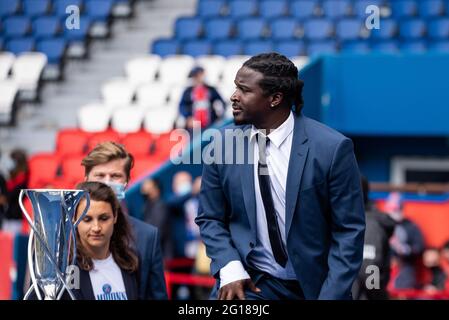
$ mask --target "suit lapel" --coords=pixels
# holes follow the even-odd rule
[[[137,291],[136,279],[133,275],[121,269],[121,273],[123,278],[125,289],[127,296],[128,300],[136,300],[138,296]]]
[[[88,271],[81,269],[80,274],[80,287],[81,295],[83,300],[95,300],[95,296],[94,294],[89,271]]]
[[[292,144],[289,162],[287,179],[286,192],[286,237],[287,237],[290,229],[299,193],[299,189],[309,149],[307,142],[307,138],[304,126],[304,118],[301,114],[300,116],[295,116],[295,120]]]

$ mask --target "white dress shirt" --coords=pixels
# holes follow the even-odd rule
[[[291,112],[286,121],[268,135],[270,142],[266,149],[268,170],[270,177],[272,196],[281,235],[285,248],[286,246],[285,219],[286,187],[289,161],[293,138],[294,120],[293,113]],[[257,234],[257,244],[248,257],[249,264],[259,270],[281,279],[297,279],[289,259],[285,268],[284,268],[277,263],[273,255],[269,238],[265,210],[259,187],[258,171],[259,149],[256,140],[256,135],[259,131],[253,126],[251,130],[250,139],[251,145],[254,149],[254,178],[256,206]],[[234,281],[250,278],[248,274],[244,268],[241,262],[236,260],[230,262],[220,270],[220,287]]]

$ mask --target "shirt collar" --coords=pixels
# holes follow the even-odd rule
[[[294,128],[294,119],[292,111],[291,111],[287,119],[277,128],[268,135],[269,141],[277,147],[275,148],[279,148],[281,145],[292,132]],[[250,136],[250,141],[252,141],[255,137],[258,132],[259,132],[257,128],[253,125],[252,124]]]

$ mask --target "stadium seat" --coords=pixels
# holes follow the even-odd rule
[[[209,55],[205,56],[201,56],[196,59],[196,64],[202,66],[205,70],[205,82],[211,85],[215,85],[219,82],[221,75],[224,66],[225,60],[222,56],[216,55]]]
[[[19,89],[18,85],[12,80],[0,80],[0,93],[1,91],[0,100],[0,123],[5,124],[14,124],[16,110],[14,110],[15,103],[17,100]]]
[[[326,39],[332,36],[333,32],[333,24],[329,20],[323,19],[310,19],[304,23],[304,36],[311,40],[321,40]]]
[[[60,30],[60,23],[58,17],[45,16],[43,17],[39,17],[33,21],[32,25],[33,35],[36,40],[55,37]]]
[[[398,24],[396,20],[390,19],[384,19],[380,21],[381,25],[379,29],[374,29],[370,30],[370,37],[374,39],[381,39],[385,40],[394,38],[398,32]]]
[[[236,23],[237,33],[237,37],[243,41],[261,38],[264,37],[266,29],[266,25],[264,20],[260,18],[248,18],[240,20]]]
[[[439,18],[441,19],[437,19],[430,21],[427,25],[428,29],[427,31],[430,38],[435,40],[439,39],[444,40],[449,38],[449,18]]]
[[[427,49],[426,43],[427,42],[418,40],[416,41],[406,41],[400,44],[400,48],[399,46],[401,52],[416,53],[422,53],[426,51]]]
[[[59,17],[67,17],[68,14],[67,14],[66,10],[71,6],[75,6],[81,9],[82,8],[83,0],[53,0],[53,2],[54,14]]]
[[[346,41],[341,44],[341,52],[348,53],[368,53],[370,50],[369,44],[365,41]]]
[[[166,57],[162,62],[160,66],[159,73],[159,81],[165,84],[185,84],[188,80],[188,75],[194,65],[194,60],[192,57],[185,55],[173,55],[175,56]]]
[[[144,117],[144,125],[145,131],[154,134],[162,134],[170,132],[173,129],[176,118],[176,113],[172,111],[173,112],[168,112],[162,108],[157,109],[153,109],[147,111]]]
[[[56,143],[56,148],[55,152],[62,158],[69,156],[79,155],[83,155],[86,151],[88,138],[90,137],[90,134],[81,130],[77,129],[64,129],[57,132]]]
[[[360,35],[362,28],[362,22],[358,19],[342,19],[336,23],[336,34],[339,39],[343,41],[353,40],[357,40],[360,36]]]
[[[125,71],[128,81],[137,87],[139,85],[145,83],[154,82],[155,78],[158,71],[161,60],[160,56],[156,55],[145,55],[147,56],[137,57],[132,59],[126,62],[125,67]]]
[[[233,0],[235,1],[230,1],[228,5],[229,9],[229,15],[233,18],[237,19],[239,18],[243,18],[252,16],[256,14],[258,9],[258,2],[254,0]]]
[[[144,156],[148,156],[150,152],[150,148],[153,140],[152,136],[146,132],[141,131],[133,133],[128,133],[122,140],[122,144],[126,147],[127,151],[135,157]]]
[[[142,85],[137,89],[136,96],[136,102],[140,107],[145,108],[159,108],[164,106],[167,104],[168,92],[170,86],[159,82],[152,83],[147,83]]]
[[[21,90],[33,91],[37,90],[42,73],[47,62],[47,58],[45,54],[38,52],[26,52],[28,53],[23,53],[17,56],[12,68],[12,78],[18,85]]]
[[[381,0],[356,0],[358,1],[353,1],[353,12],[355,16],[360,18],[365,19],[371,14],[370,10],[368,14],[366,11],[368,7],[373,5],[379,8],[380,8],[382,4],[385,1]]]
[[[11,38],[15,38],[22,37],[26,36],[29,32],[31,28],[31,23],[29,18],[24,16],[13,16],[6,18],[3,22],[3,30],[4,28],[3,37],[4,37],[8,39]]]
[[[13,53],[9,52],[0,52],[0,81],[5,80],[8,76],[13,64],[15,59],[15,55]]]
[[[262,0],[259,5],[259,12],[260,16],[264,18],[271,19],[277,17],[285,16],[288,10],[287,2],[283,0]]]
[[[174,55],[179,53],[180,47],[180,46],[179,42],[175,39],[157,39],[152,43],[152,47],[151,52],[160,56],[163,57],[170,55]]]
[[[351,2],[347,0],[327,0],[322,2],[322,8],[325,16],[332,19],[338,19],[343,17],[349,15],[351,8]]]
[[[377,42],[373,43],[371,47],[373,52],[390,53],[396,53],[399,51],[398,44],[397,45],[396,41],[384,41],[382,42]]]
[[[129,82],[127,78],[113,78],[108,81],[102,85],[101,89],[101,93],[103,101],[105,105],[111,108],[117,108],[127,106],[132,103],[136,88],[133,84]]]
[[[214,44],[212,52],[214,53],[212,54],[220,55],[226,57],[243,54],[242,53],[242,42],[239,40],[223,40],[225,41],[220,41]]]
[[[198,1],[197,12],[198,16],[205,18],[208,18],[217,17],[221,15],[225,4],[225,1],[221,0],[206,0],[204,1]]]
[[[188,41],[183,45],[182,50],[182,54],[187,55],[194,57],[210,54],[212,50],[212,46],[209,40],[192,40]]]
[[[310,18],[312,18],[315,14],[315,10],[316,12],[318,2],[314,0],[298,0],[291,2],[289,12],[291,16],[296,18],[300,20],[304,20]]]
[[[143,109],[135,105],[131,105],[114,110],[112,116],[111,125],[112,129],[119,133],[131,133],[138,132],[142,128],[143,116]]]
[[[428,48],[430,51],[437,52],[442,52],[449,53],[449,41],[433,41],[428,44]]]
[[[271,40],[254,40],[256,41],[251,41],[247,42],[244,46],[243,53],[246,55],[256,55],[262,53],[268,52],[272,52],[273,50],[273,44]]]
[[[198,38],[201,34],[202,30],[202,19],[195,17],[181,17],[176,20],[175,25],[175,38],[182,41],[187,40],[194,39]]]
[[[90,31],[92,23],[91,19],[89,17],[81,16],[80,18],[79,29],[72,29],[66,28],[68,27],[63,28],[64,32],[64,38],[70,42],[83,42],[87,40],[87,37]]]
[[[21,0],[10,0],[6,1],[0,1],[0,19],[2,19],[8,16],[12,16],[16,14],[18,11],[20,7]]]
[[[69,156],[61,160],[61,169],[62,177],[65,183],[73,188],[79,183],[84,181],[85,177],[85,170],[81,163],[84,157],[83,155],[76,155],[72,156]]]
[[[43,16],[47,14],[50,8],[50,0],[23,0],[23,10],[25,15],[32,18],[40,16]]]
[[[215,18],[207,21],[204,25],[205,37],[208,39],[213,40],[226,39],[231,36],[232,29],[233,27],[233,23],[232,19],[228,18]]]
[[[66,49],[67,43],[64,38],[54,38],[50,39],[45,39],[38,42],[36,46],[36,50],[43,53],[47,56],[48,62],[50,64],[60,65],[62,63]]]
[[[99,103],[90,103],[83,106],[78,109],[78,125],[81,130],[88,132],[100,132],[104,131],[108,128],[111,114],[111,110],[103,104]]]
[[[25,52],[29,52],[34,50],[34,47],[35,43],[34,38],[28,37],[24,38],[12,39],[8,41],[7,41],[5,46],[6,50],[12,52],[13,54],[18,55]]]
[[[312,56],[320,54],[328,54],[337,53],[336,44],[334,41],[328,40],[330,41],[311,42],[307,47],[307,55]]]
[[[51,183],[55,179],[59,169],[60,163],[60,158],[56,155],[52,153],[38,153],[31,156],[28,162],[30,173],[29,188],[42,188]]]
[[[275,51],[284,55],[288,57],[303,55],[305,49],[304,44],[302,41],[294,40],[288,40],[284,41],[280,41],[274,44],[274,51]]]
[[[112,142],[120,143],[120,134],[115,131],[111,130],[107,130],[102,132],[98,132],[92,135],[91,137],[88,141],[88,152],[94,148],[97,144],[108,141],[114,141]]]
[[[109,19],[111,15],[114,2],[113,0],[85,0],[85,13],[92,21],[99,22],[107,22]]]
[[[392,17],[399,19],[403,18],[412,17],[416,15],[418,10],[417,3],[416,1],[412,0],[395,0],[390,2],[392,13]]]
[[[161,163],[161,161],[151,156],[137,156],[136,158],[135,156],[135,161],[133,169],[131,172],[131,180],[133,184],[137,178],[138,179],[145,174],[150,172],[158,167]]]
[[[400,23],[399,32],[400,37],[403,39],[417,39],[421,38],[425,35],[426,29],[426,25],[424,21],[419,19],[414,19],[410,20],[404,21]]]
[[[229,57],[226,61],[223,71],[222,79],[221,83],[227,86],[231,85],[235,82],[234,81],[237,71],[241,68],[243,64],[249,57],[250,56],[240,55],[241,56],[237,56]]]
[[[185,86],[175,85],[177,86],[172,86],[169,88],[168,97],[168,102],[165,106],[165,108],[171,108],[176,107],[174,108],[179,109],[179,105],[182,98],[183,93],[186,88]]]
[[[444,4],[443,0],[422,0],[418,2],[418,9],[419,15],[423,18],[432,18],[440,16],[444,14]]]
[[[280,19],[273,20],[270,25],[271,34],[271,38],[275,40],[286,40],[295,38],[297,33],[298,28],[298,24],[296,19],[292,18],[278,18]]]

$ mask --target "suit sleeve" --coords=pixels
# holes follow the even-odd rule
[[[155,232],[152,251],[153,253],[152,259],[150,279],[149,284],[151,288],[149,291],[152,293],[151,299],[158,300],[166,300],[168,299],[164,274],[162,253],[161,248],[160,242],[159,231]]]
[[[199,227],[202,239],[206,247],[206,253],[211,259],[211,274],[218,278],[220,269],[227,265],[231,261],[237,260],[242,261],[232,241],[227,222],[228,219],[226,211],[227,206],[225,197],[221,186],[219,172],[216,164],[203,164],[202,182],[198,213],[196,220],[195,220]]]
[[[348,139],[344,139],[336,148],[333,158],[328,179],[329,199],[331,210],[331,245],[328,257],[328,265],[329,271],[319,294],[319,299],[351,299],[351,287],[360,269],[363,257],[364,234],[365,228],[365,217],[363,199],[360,178],[358,168],[353,150],[352,142]]]

